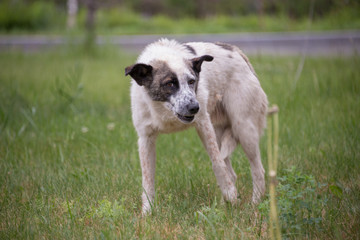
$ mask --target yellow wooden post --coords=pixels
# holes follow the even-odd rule
[[[276,197],[276,186],[277,182],[276,178],[277,170],[278,146],[278,139],[279,129],[278,114],[279,108],[275,105],[268,111],[267,134],[267,151],[269,171],[269,184],[270,206],[270,218],[269,225],[270,235],[271,239],[277,239],[277,240],[281,239],[280,225],[277,212]],[[274,144],[271,143],[274,138]]]

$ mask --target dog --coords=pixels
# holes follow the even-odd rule
[[[195,127],[198,134],[212,162],[212,167],[223,196],[225,200],[233,204],[238,202],[237,190],[235,184],[237,176],[232,167],[230,160],[230,155],[240,143],[250,163],[253,185],[252,203],[258,203],[265,191],[264,169],[261,160],[259,145],[259,141],[266,123],[267,105],[267,97],[262,88],[253,67],[243,52],[235,46],[223,43],[192,42],[183,44],[173,40],[161,39],[146,47],[139,56],[136,63],[125,68],[125,76],[130,75],[133,80],[131,84],[131,102],[133,123],[138,135],[138,148],[142,174],[142,213],[146,214],[151,210],[155,194],[155,162],[156,156],[155,149],[156,139],[159,134],[171,133]]]

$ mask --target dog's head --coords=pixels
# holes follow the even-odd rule
[[[205,55],[188,60],[185,60],[181,67],[171,68],[167,62],[162,60],[153,60],[148,64],[138,63],[125,68],[125,75],[130,75],[136,82],[140,86],[144,86],[153,101],[158,101],[163,102],[166,107],[171,110],[176,117],[183,123],[191,123],[198,112],[200,107],[196,96],[201,66],[204,61],[212,61],[213,57],[208,55]]]

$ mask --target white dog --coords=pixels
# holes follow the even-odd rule
[[[145,215],[151,208],[155,193],[155,145],[158,134],[163,133],[170,133],[183,130],[193,126],[195,127],[210,157],[215,175],[225,200],[233,203],[237,203],[237,191],[235,186],[236,176],[229,158],[239,142],[250,162],[253,184],[253,191],[252,202],[257,203],[265,191],[264,171],[261,160],[259,146],[259,140],[266,123],[267,103],[267,97],[261,87],[254,70],[247,57],[237,47],[222,43],[210,43],[198,42],[181,44],[173,40],[162,39],[152,44],[148,45],[138,58],[137,63],[125,69],[125,75],[130,75],[133,79],[131,89],[132,117],[138,136],[139,153],[142,171],[143,201],[142,210]]]

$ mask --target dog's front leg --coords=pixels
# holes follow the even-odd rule
[[[150,211],[153,204],[154,199],[155,195],[155,173],[156,151],[156,136],[152,135],[153,136],[139,136],[138,142],[139,148],[139,154],[142,172],[142,185],[143,189],[142,198],[142,214],[146,214]]]
[[[212,167],[216,177],[219,186],[222,192],[224,199],[234,204],[237,202],[237,191],[235,185],[230,176],[227,170],[227,167],[225,163],[221,158],[219,148],[216,139],[215,131],[208,115],[207,115],[206,119],[198,123],[196,127],[198,133],[207,151],[212,162]]]

